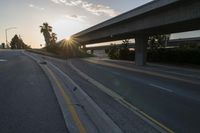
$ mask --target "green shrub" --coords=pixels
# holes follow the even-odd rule
[[[200,49],[198,48],[170,48],[166,49],[162,48],[164,49],[150,50],[148,50],[147,55],[147,60],[150,62],[157,62],[170,63],[193,64],[200,64]]]
[[[117,45],[113,45],[107,50],[109,58],[113,59],[128,60],[134,60],[134,51],[129,50],[127,47],[121,47]]]
[[[108,56],[112,59],[119,59],[119,49],[117,45],[113,45],[109,48],[108,52]]]
[[[46,47],[46,51],[51,53],[58,54],[59,48],[58,46],[54,45],[50,45]]]
[[[51,45],[50,45],[45,48],[47,52],[49,52],[57,55],[62,58],[69,58],[82,57],[86,57],[91,56],[82,50],[80,49],[79,49],[77,45],[72,45],[74,44],[67,45],[63,43],[64,44],[57,45],[59,44]]]
[[[166,48],[152,49],[148,49],[147,52],[147,61],[152,62],[170,63],[177,64],[196,64],[200,65],[200,47],[191,47],[185,46],[187,47],[173,48]],[[120,47],[116,45],[114,45],[109,48],[108,53],[109,58],[114,59],[126,60],[130,60],[134,61],[135,55],[135,51],[132,51],[127,48]]]

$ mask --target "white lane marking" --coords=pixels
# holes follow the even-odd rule
[[[196,78],[200,78],[200,76],[192,74],[184,74],[179,72],[175,72],[170,70],[171,71],[161,70],[160,70],[153,68],[154,69],[150,68],[145,68],[145,70],[150,70],[154,71],[163,72],[170,74],[173,74],[181,76],[189,77]],[[191,70],[187,70],[183,68],[180,69],[183,69],[185,71],[189,71]],[[97,61],[99,60],[95,59],[93,59]],[[133,66],[133,64],[135,63],[131,62]],[[110,61],[113,62],[117,62],[115,61]],[[125,63],[128,63],[126,60]],[[198,73],[200,72],[200,71],[197,71],[199,72],[195,72]],[[119,62],[121,61],[116,61]],[[176,69],[178,69],[177,67]]]
[[[67,80],[73,84],[73,86],[77,87],[79,91],[80,91],[82,96],[86,99],[88,103],[86,104],[90,104],[90,109],[86,109],[87,112],[90,113],[90,117],[95,117],[91,115],[96,114],[96,116],[100,117],[102,118],[96,118],[98,117],[94,118],[97,122],[94,123],[98,124],[100,122],[105,122],[107,126],[106,125],[106,128],[104,124],[98,126],[102,129],[100,130],[105,130],[103,129],[107,128],[112,131],[110,132],[122,133],[122,131],[113,121],[99,106],[95,103],[96,102],[92,100],[90,96],[88,96],[88,94],[82,89],[81,88],[76,82],[75,84],[75,81],[70,78],[66,73],[61,70],[56,66],[52,63],[48,62],[48,64],[52,66],[55,69],[62,75],[67,78]],[[100,127],[103,125],[104,125],[104,127]],[[86,106],[85,106],[86,108],[88,107]],[[95,110],[92,110],[93,109]]]
[[[158,88],[171,93],[174,91],[171,90],[158,85],[153,84],[149,84],[150,86]]]
[[[198,69],[184,68],[179,67],[175,66],[168,66],[159,64],[149,63],[148,62],[149,65],[154,66],[158,66],[170,69],[180,69],[180,68],[184,71],[194,72],[195,73],[199,73],[200,71]],[[134,65],[136,64],[132,61],[117,60],[113,60],[109,59],[105,58],[107,59],[101,59],[101,61],[105,61],[104,60],[106,61],[115,62],[128,63],[132,65]],[[194,77],[194,76],[189,74],[185,74],[174,72],[167,72],[169,71],[159,70],[161,71],[169,73],[178,74],[176,75],[181,75],[185,76]],[[89,58],[97,61],[99,60],[96,58]],[[199,78],[199,76],[196,77]]]
[[[73,65],[72,64],[70,60],[68,63],[73,70],[74,70],[85,79],[94,85],[99,88],[104,92],[113,97],[115,98],[113,99],[122,99],[120,100],[124,99],[118,94],[114,92],[110,89],[106,87],[102,84],[92,78],[81,71]]]
[[[98,64],[111,67],[125,70],[139,73],[147,74],[152,76],[156,76],[164,78],[167,78],[173,80],[177,80],[182,82],[186,82],[187,83],[200,85],[200,82],[195,80],[196,81],[194,81],[190,79],[186,79],[182,77],[173,76],[173,75],[164,74],[157,72],[147,70],[143,70],[138,68],[132,68],[124,66],[111,63],[103,62],[98,62],[94,60],[86,59],[82,59],[82,60],[96,64]]]
[[[38,59],[32,55],[24,52],[21,52],[24,54],[35,60],[37,63],[38,61]]]
[[[8,60],[2,59],[0,59],[0,62],[6,62]]]
[[[181,70],[190,72],[199,73],[200,71],[197,69],[191,68],[187,68],[175,66],[169,66],[158,64],[149,63],[150,65],[155,66],[159,66],[165,68],[172,69],[176,70],[174,69],[179,69],[177,70],[181,69]]]
[[[192,74],[184,74],[172,71],[158,70],[155,71],[158,71],[163,72],[171,74],[179,75],[180,76],[191,77],[196,78],[200,78],[200,76],[199,76]],[[150,70],[154,70],[156,69],[148,69]]]
[[[128,102],[122,97],[117,93],[108,88],[102,84],[86,74],[81,71],[72,64],[71,59],[68,63],[73,70],[74,70],[81,76],[89,82],[96,86],[98,88],[102,91],[106,93],[106,94],[110,96],[115,100],[125,107],[133,112],[142,119],[148,123],[152,126],[159,131],[163,133],[175,133],[172,130],[167,127],[150,116],[148,115],[144,112],[138,108]]]
[[[119,76],[120,75],[121,75],[119,72],[106,70],[106,71],[108,71],[115,75]],[[105,68],[101,66],[94,66],[96,67],[100,69],[101,69],[105,70]]]
[[[112,71],[111,73],[115,75],[121,76],[119,75],[122,75],[118,72]]]

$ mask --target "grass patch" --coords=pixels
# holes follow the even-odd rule
[[[72,50],[67,49],[69,50],[59,48],[53,49],[55,48],[45,48],[41,49],[27,49],[26,51],[34,53],[43,55],[53,57],[62,59],[77,58],[93,57],[93,55],[87,53],[81,50],[77,50],[71,49]]]

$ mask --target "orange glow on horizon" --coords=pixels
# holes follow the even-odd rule
[[[70,41],[71,39],[70,35],[69,37],[65,38],[66,41]]]

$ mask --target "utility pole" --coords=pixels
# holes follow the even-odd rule
[[[8,48],[9,47],[8,44],[8,40],[7,33],[9,30],[16,29],[16,27],[10,27],[5,29],[6,42],[6,47]]]

